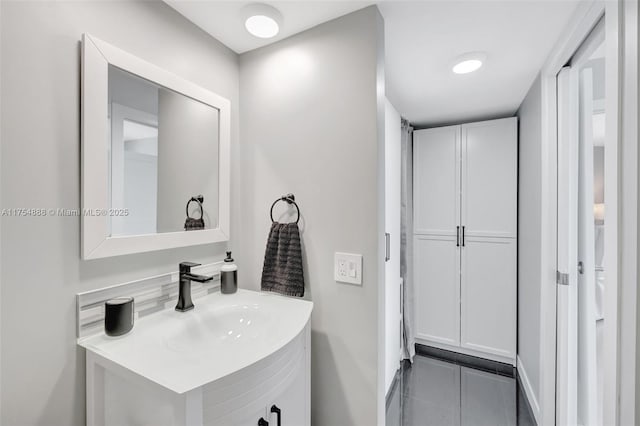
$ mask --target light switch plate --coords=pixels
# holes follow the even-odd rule
[[[349,284],[362,285],[362,255],[336,252],[334,258],[334,277],[335,281]]]

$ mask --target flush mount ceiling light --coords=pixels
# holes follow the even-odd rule
[[[271,6],[264,4],[255,3],[245,6],[242,10],[242,17],[245,28],[250,34],[256,37],[265,39],[274,37],[279,33],[282,22],[282,15],[278,10]]]
[[[482,52],[471,52],[460,56],[453,62],[452,71],[457,74],[467,74],[475,71],[479,69],[483,64],[486,58],[486,54]]]

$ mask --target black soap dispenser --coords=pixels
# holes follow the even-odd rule
[[[226,251],[227,256],[224,260],[224,263],[221,268],[221,294],[234,294],[237,290],[237,265],[233,263],[235,261],[231,256],[232,251]]]

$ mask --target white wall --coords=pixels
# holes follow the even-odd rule
[[[518,216],[518,368],[530,403],[535,415],[539,418],[541,359],[540,347],[541,319],[540,315],[541,301],[541,184],[542,137],[541,132],[541,101],[542,93],[540,76],[537,76],[517,113],[519,120],[519,149]]]
[[[385,229],[390,235],[390,260],[385,263],[385,391],[388,394],[396,372],[400,363],[400,292],[401,288],[399,284],[400,276],[401,180],[401,117],[389,100],[387,99],[385,103]]]
[[[3,207],[79,208],[80,129],[80,64],[79,43],[82,33],[87,32],[188,79],[231,100],[232,110],[232,149],[237,150],[239,89],[237,55],[191,24],[162,2],[0,2],[2,57],[0,101],[2,105],[1,130],[1,202]],[[1,264],[2,297],[1,314],[2,425],[64,426],[85,424],[84,352],[75,345],[75,293],[174,270],[184,260],[207,262],[222,258],[225,245],[209,245],[91,261],[80,261],[80,220],[76,217],[15,218],[3,217],[2,221]],[[239,158],[234,150],[233,161]],[[239,216],[232,208],[232,217]]]
[[[242,105],[241,112],[242,134],[239,152],[243,162],[238,188],[240,209],[235,221],[243,224],[237,235],[240,246],[236,245],[242,287],[258,289],[267,234],[270,226],[269,207],[278,196],[291,192],[295,194],[303,216],[301,220],[306,287],[305,297],[315,302],[312,320],[312,423],[317,426],[374,425],[383,420],[383,381],[379,375],[379,363],[384,351],[378,351],[379,314],[383,279],[381,246],[384,221],[382,203],[384,177],[378,163],[384,154],[383,98],[378,98],[378,88],[383,88],[383,69],[378,69],[383,57],[382,20],[376,7],[370,7],[321,25],[277,43],[242,55],[240,59]],[[356,286],[336,283],[333,278],[333,258],[336,251],[364,254],[363,286]]]

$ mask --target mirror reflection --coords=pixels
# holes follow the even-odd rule
[[[219,113],[218,109],[156,84],[113,66],[109,65],[109,134],[108,153],[109,157],[110,231],[110,236],[124,236],[218,228],[218,215]]]

